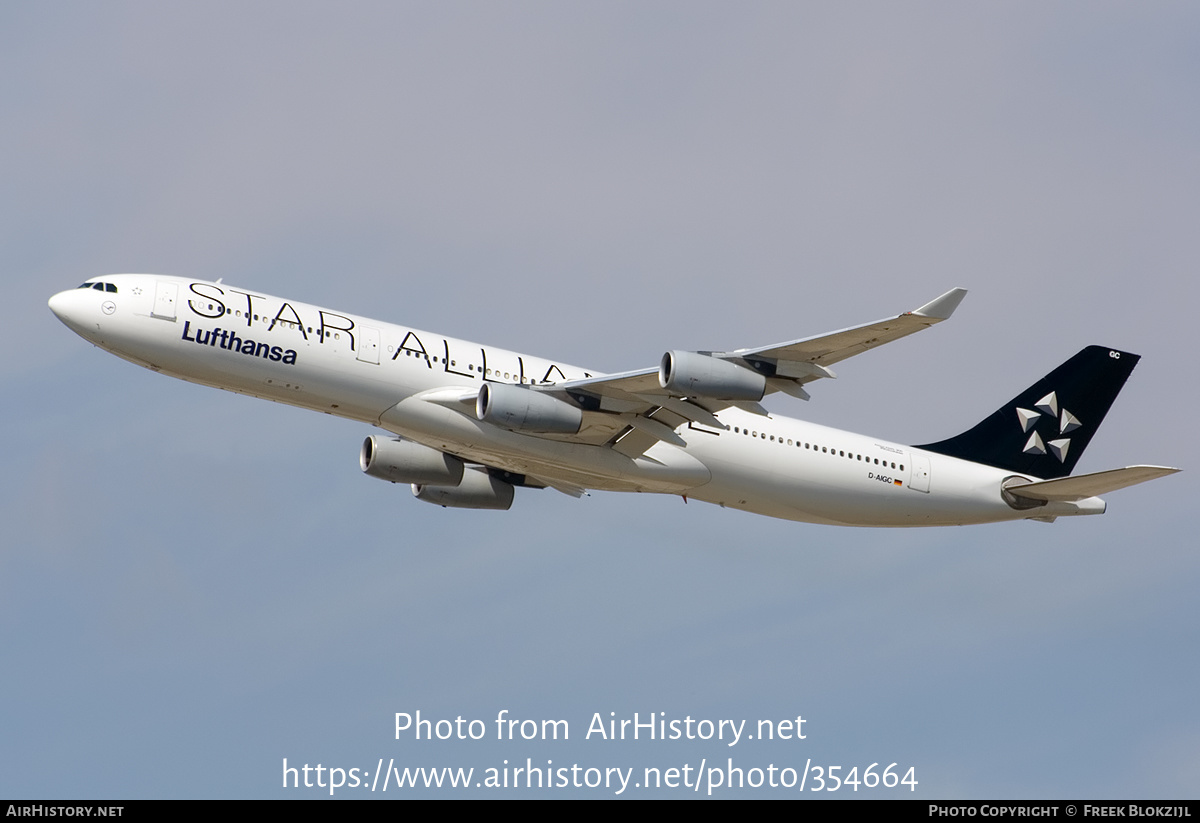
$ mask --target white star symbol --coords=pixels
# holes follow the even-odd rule
[[[1060,410],[1056,393],[1052,391],[1039,400],[1033,405],[1037,411],[1019,407],[1015,409],[1022,432],[1031,433],[1022,450],[1025,454],[1042,455],[1051,452],[1063,463],[1066,458],[1070,444],[1070,438],[1063,437],[1045,442],[1035,429],[1039,421],[1045,415],[1057,424],[1057,434],[1062,435],[1080,428],[1082,424],[1080,420],[1064,408]]]

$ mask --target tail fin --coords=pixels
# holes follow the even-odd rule
[[[1065,477],[1070,474],[1141,356],[1090,345],[971,429],[952,438],[917,448],[1046,479]]]

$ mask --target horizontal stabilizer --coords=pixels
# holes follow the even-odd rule
[[[1168,467],[1141,465],[1057,479],[1007,487],[1009,494],[1040,501],[1076,501],[1100,495],[1178,472],[1180,469]]]

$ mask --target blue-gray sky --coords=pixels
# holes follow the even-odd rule
[[[942,530],[847,530],[781,522],[665,497],[521,491],[510,513],[440,510],[358,472],[356,449],[369,427],[171,380],[133,367],[75,338],[45,307],[47,296],[99,273],[145,271],[212,279],[608,371],[653,365],[665,348],[731,349],[826,331],[910,309],[955,285],[972,291],[950,323],[846,363],[807,402],[772,400],[773,411],[914,444],[962,431],[1087,343],[1118,347],[1144,356],[1078,470],[1147,462],[1196,468],[1196,362],[1190,332],[1200,251],[1200,12],[1193,4],[703,3],[286,4],[6,3],[0,11],[0,219],[8,315],[0,330],[3,380],[0,584],[3,684],[0,795],[40,797],[267,797],[321,794],[280,790],[282,763],[350,767],[524,764],[679,767],[734,758],[736,767],[912,764],[921,797],[1195,797],[1200,780],[1200,623],[1192,471],[1111,495],[1105,517]],[[716,719],[807,718],[804,742],[605,742],[581,739],[594,712]],[[568,743],[422,742],[392,739],[394,712],[491,721],[502,708],[515,717],[568,719]]]

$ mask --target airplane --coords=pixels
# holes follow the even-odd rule
[[[1072,471],[1140,357],[1098,345],[1085,348],[968,431],[938,442],[913,447],[777,415],[760,405],[765,395],[778,392],[808,400],[808,383],[836,377],[831,365],[948,320],[967,292],[956,288],[910,312],[826,334],[730,352],[668,350],[657,367],[606,374],[208,281],[147,274],[119,274],[91,279],[48,300],[54,314],[81,337],[127,361],[183,380],[361,421],[389,433],[367,436],[360,449],[360,467],[370,477],[410,485],[415,498],[445,507],[508,510],[518,487],[551,488],[577,498],[595,490],[669,494],[772,517],[819,524],[880,527],[947,526],[1099,514],[1107,507],[1098,495],[1174,473],[1179,469],[1143,464],[1071,477]]]

